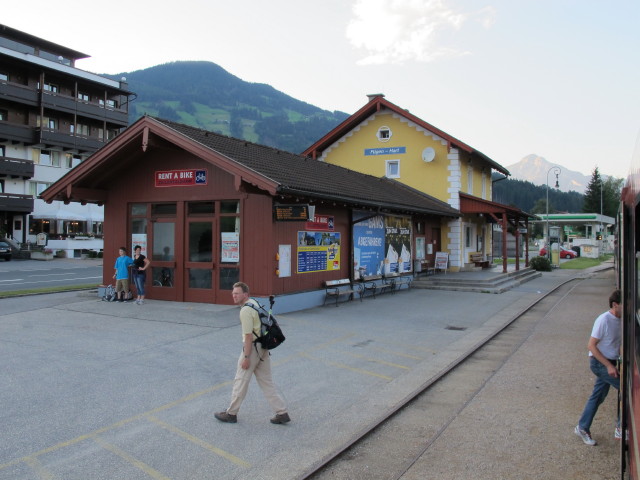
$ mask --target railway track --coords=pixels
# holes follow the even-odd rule
[[[378,424],[332,459],[308,472],[302,478],[312,480],[341,480],[401,479],[438,439],[456,418],[483,389],[492,378],[530,336],[537,324],[549,314],[554,308],[582,280],[576,279],[562,285],[542,298],[478,348],[424,390],[416,395],[412,400],[390,417]]]

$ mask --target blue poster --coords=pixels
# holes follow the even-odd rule
[[[361,222],[354,224],[353,229],[354,255],[354,278],[358,279],[365,275],[383,274],[385,255],[385,238],[386,230],[383,216],[375,216]],[[357,222],[358,218],[363,218],[369,214],[354,214],[354,221]]]

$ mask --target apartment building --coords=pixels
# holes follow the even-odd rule
[[[126,78],[118,81],[76,68],[76,62],[89,55],[0,24],[0,237],[5,236],[16,243],[35,243],[40,233],[46,234],[50,248],[77,255],[81,249],[101,249],[103,213],[101,206],[56,202],[48,204],[37,198],[44,190],[119,134],[128,124],[129,101],[136,97],[127,87]]]

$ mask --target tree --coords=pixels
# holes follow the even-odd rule
[[[586,188],[584,196],[583,212],[588,213],[600,213],[601,209],[601,199],[604,200],[603,189],[603,182],[597,166],[593,170],[591,179]]]
[[[617,214],[621,198],[621,190],[624,179],[620,178],[609,177],[604,181],[603,192],[603,214],[615,218]]]
[[[583,212],[588,213],[598,213],[615,218],[617,213],[620,200],[622,184],[624,180],[612,177],[608,177],[604,181],[599,173],[597,166],[593,172],[590,182],[586,189],[584,199]]]

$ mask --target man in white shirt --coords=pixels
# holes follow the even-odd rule
[[[615,290],[609,298],[610,309],[599,316],[595,321],[588,344],[591,370],[596,377],[593,391],[586,404],[575,431],[576,435],[580,436],[585,444],[593,446],[597,443],[591,436],[590,427],[600,404],[605,400],[611,385],[619,391],[620,381],[617,363],[620,354],[621,338],[621,316],[622,312],[621,297],[621,291]],[[620,420],[618,417],[615,432],[615,439],[621,439]]]

